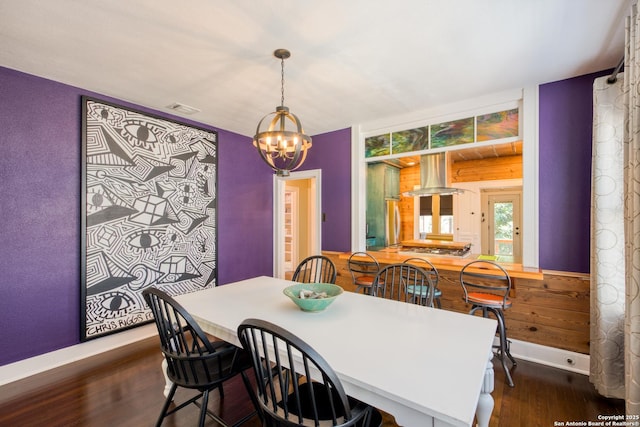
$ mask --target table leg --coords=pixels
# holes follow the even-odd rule
[[[494,391],[494,373],[492,361],[493,356],[493,352],[490,351],[483,384],[480,395],[476,412],[477,424],[478,427],[488,427],[491,416],[494,406],[494,399],[490,393]]]

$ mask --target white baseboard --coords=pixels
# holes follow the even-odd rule
[[[584,354],[522,341],[510,339],[511,343],[511,353],[515,358],[529,361],[585,375],[589,375],[590,362],[589,355]]]
[[[92,340],[19,361],[6,365],[0,366],[0,386],[70,363],[130,344],[150,337],[157,334],[157,330],[154,323]]]
[[[20,361],[6,365],[0,367],[0,386],[70,363],[144,339],[157,334],[154,323],[141,327],[100,338]],[[570,371],[585,375],[589,375],[589,355],[569,351],[517,340],[511,340],[511,353],[516,358]]]

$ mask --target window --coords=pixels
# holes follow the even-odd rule
[[[432,195],[430,196],[424,196],[420,197],[420,213],[419,230],[421,235],[430,234],[453,234],[453,195]]]
[[[476,139],[474,143],[448,145],[436,150],[474,154],[478,148],[488,148],[500,151],[504,148],[522,147],[522,140],[536,141],[538,102],[538,85],[529,86],[497,94],[491,98],[469,99],[465,104],[464,111],[460,111],[460,104],[442,105],[442,113],[435,117],[426,117],[421,122],[417,121],[415,112],[407,115],[394,117],[392,123],[388,120],[375,121],[352,128],[362,152],[358,154],[359,162],[357,174],[353,174],[353,182],[359,189],[363,184],[361,175],[369,161],[385,161],[403,163],[415,155],[428,154],[432,149],[425,149],[421,139],[416,140],[415,148],[405,150],[411,141],[406,135],[416,136],[422,127],[439,123],[443,117],[453,120],[473,115],[476,119]],[[522,154],[522,170],[523,178],[511,185],[523,185],[522,216],[521,238],[523,244],[522,263],[529,267],[538,267],[538,209],[539,197],[537,183],[539,152],[538,144],[534,143],[528,146],[528,154]],[[352,242],[356,242],[354,248],[364,248],[366,239],[365,228],[367,204],[359,192],[352,193],[353,203],[357,208],[356,226],[352,228]],[[460,231],[460,238],[464,240],[473,238],[478,248],[481,243],[478,233],[475,233],[475,217],[468,219],[469,209],[463,209],[461,216],[454,221],[455,233],[442,237],[452,239]],[[420,205],[416,200],[412,214],[414,228],[405,230],[405,237],[419,236],[420,226]],[[510,124],[507,129],[515,129],[516,121],[518,129],[517,136],[507,136],[511,130],[494,134],[497,116],[504,116]],[[389,144],[389,155],[370,151],[385,144]],[[394,143],[392,133],[400,133],[404,140],[396,141],[396,148],[401,147],[397,153],[391,147]],[[480,209],[474,198],[472,205],[470,201],[465,201],[465,208],[472,208],[479,215]],[[399,124],[415,123],[417,127],[406,132]],[[423,218],[422,223],[424,228],[433,218]],[[385,138],[366,140],[385,133]],[[489,112],[500,110],[498,115]],[[514,114],[517,108],[517,120]],[[487,99],[491,101],[487,106]],[[460,214],[456,209],[456,215]]]

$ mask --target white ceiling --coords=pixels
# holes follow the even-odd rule
[[[285,104],[301,119],[307,133],[312,135],[489,94],[550,82],[615,67],[623,54],[624,19],[629,9],[629,0],[181,0],[0,0],[0,65],[163,111],[176,101],[202,110],[187,118],[252,137],[259,119],[280,104],[280,61],[271,54],[277,48],[288,48],[293,55],[285,63]]]

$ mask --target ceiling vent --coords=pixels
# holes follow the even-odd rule
[[[202,110],[180,103],[176,102],[166,107],[174,111],[185,114],[191,115],[201,111]]]

